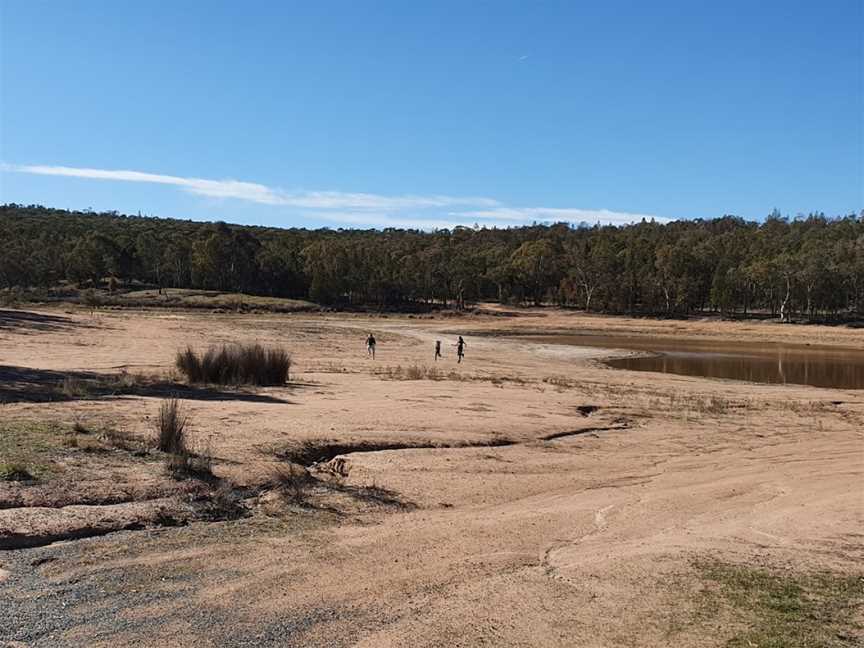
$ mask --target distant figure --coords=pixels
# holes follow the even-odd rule
[[[435,353],[434,358],[437,363],[438,358],[439,358],[443,357],[441,351],[441,342],[442,341],[438,340],[435,343]]]
[[[370,356],[374,361],[375,357],[375,352],[376,342],[375,338],[371,332],[370,333],[366,341],[367,349],[367,355]]]
[[[457,348],[457,363],[461,363],[464,356],[464,349],[466,344],[462,336],[459,336],[456,346]]]

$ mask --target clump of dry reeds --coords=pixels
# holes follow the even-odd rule
[[[281,385],[288,381],[291,364],[291,356],[283,348],[269,347],[256,343],[212,346],[202,355],[190,348],[178,353],[175,360],[176,368],[185,375],[190,382],[226,385]]]

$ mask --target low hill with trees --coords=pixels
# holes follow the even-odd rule
[[[667,223],[643,222],[625,226],[537,225],[505,229],[463,228],[430,232],[394,229],[378,230],[282,229],[53,209],[34,205],[0,205],[0,289],[52,287],[68,282],[81,287],[148,286],[212,290],[308,300],[321,304],[374,308],[463,307],[466,302],[489,300],[518,304],[553,303],[597,312],[678,316],[711,311],[730,316],[758,313],[782,318],[831,319],[859,317],[864,309],[864,214],[829,218],[820,213],[788,220],[776,212],[757,223],[730,216],[709,220],[684,220]]]

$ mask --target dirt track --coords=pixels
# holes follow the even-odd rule
[[[471,335],[488,330],[597,330],[625,334],[659,334],[757,341],[782,340],[862,348],[861,333],[840,328],[693,322],[666,323],[530,311],[519,317],[488,316],[445,319],[118,313],[88,315],[55,312],[0,328],[0,363],[4,368],[2,419],[110,425],[140,439],[150,435],[159,393],[48,401],[55,377],[70,372],[167,372],[179,348],[239,340],[284,344],[295,355],[292,386],[244,393],[199,391],[185,395],[196,435],[213,449],[215,473],[240,487],[260,486],[279,462],[279,450],[298,440],[438,446],[345,454],[343,494],[312,508],[267,516],[266,492],[250,503],[252,516],[235,522],[196,522],[177,528],[154,528],[152,516],[141,518],[142,529],[0,554],[0,593],[14,612],[0,621],[0,638],[36,645],[358,645],[367,646],[514,645],[608,646],[723,645],[734,624],[719,617],[709,631],[691,619],[689,594],[701,587],[692,560],[706,555],[741,563],[856,573],[864,556],[864,396],[861,392],[715,381],[612,370],[595,361],[603,351]],[[158,464],[144,461],[110,469],[130,487],[149,483],[155,499],[165,494]],[[432,340],[446,340],[440,380],[399,380],[395,366],[432,365]],[[20,508],[0,512],[0,529],[39,523]],[[456,366],[451,336],[440,331],[466,331],[467,362]],[[343,497],[352,488],[389,494],[399,505]],[[375,363],[365,357],[362,340],[371,329],[379,340]]]

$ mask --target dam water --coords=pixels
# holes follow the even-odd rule
[[[761,383],[809,385],[819,387],[846,389],[864,389],[864,350],[834,347],[763,343],[637,337],[562,334],[529,336],[521,338],[539,342],[642,352],[636,355],[605,360],[606,365],[619,369],[654,372]]]

